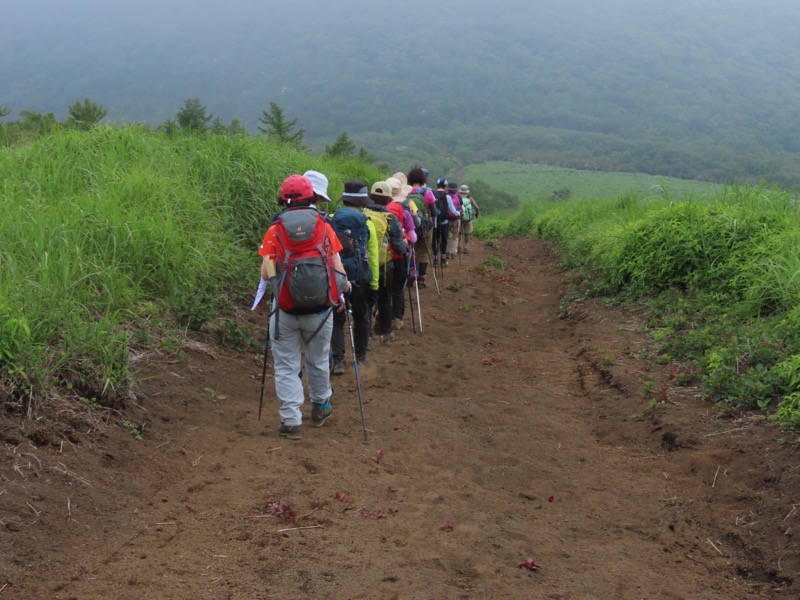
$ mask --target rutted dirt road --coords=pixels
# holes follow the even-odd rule
[[[0,476],[0,598],[224,599],[325,598],[749,599],[798,597],[800,556],[795,536],[800,500],[796,443],[756,417],[724,415],[694,397],[697,389],[674,386],[667,366],[658,366],[634,315],[591,302],[560,306],[567,287],[546,245],[534,240],[501,240],[499,250],[473,245],[473,253],[447,267],[440,299],[433,285],[422,291],[424,334],[413,334],[410,318],[392,346],[376,345],[362,377],[369,442],[364,442],[353,371],[334,379],[334,417],[321,429],[306,428],[298,443],[277,436],[277,409],[270,380],[262,420],[256,420],[262,358],[191,343],[181,356],[146,356],[137,363],[141,378],[125,419],[143,428],[142,440],[115,424],[35,447],[24,436],[20,424],[9,417],[0,422],[5,453]],[[481,266],[488,253],[497,253],[510,267],[505,270]],[[245,297],[241,317],[263,325],[264,315],[250,315]],[[542,567],[537,571],[519,565],[530,558]]]

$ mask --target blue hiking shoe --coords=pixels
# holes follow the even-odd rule
[[[311,417],[312,421],[312,427],[318,428],[323,426],[332,414],[332,407],[329,400],[323,404],[312,403]]]

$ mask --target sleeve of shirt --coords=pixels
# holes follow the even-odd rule
[[[331,240],[333,252],[338,253],[342,250],[342,245],[333,229],[330,224],[326,223],[325,225],[327,230],[327,234]]]
[[[373,290],[379,290],[379,243],[377,239],[377,235],[373,222],[367,219],[367,225],[369,232],[369,237],[367,242],[368,262],[372,276],[370,287]]]
[[[417,239],[417,235],[415,229],[415,225],[410,211],[404,209],[402,214],[404,219],[404,228],[409,241],[412,244],[416,243]]]
[[[274,226],[271,226],[266,232],[258,252],[259,256],[275,259],[276,255],[275,244],[275,235]]]

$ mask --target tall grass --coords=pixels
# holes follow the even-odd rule
[[[0,334],[0,401],[20,402],[45,397],[58,387],[73,389],[77,395],[114,407],[122,401],[129,375],[128,355],[131,339],[141,320],[176,318],[185,326],[199,329],[257,281],[258,261],[254,251],[277,209],[276,200],[281,181],[289,174],[315,168],[331,175],[331,193],[337,194],[346,178],[359,177],[374,180],[382,175],[358,162],[316,160],[299,152],[252,137],[178,136],[172,139],[136,126],[121,128],[105,126],[86,132],[69,131],[52,133],[23,148],[0,150]]]
[[[707,198],[684,197],[675,201],[665,192],[662,199],[647,199],[631,194],[614,199],[561,202],[529,202],[519,214],[476,220],[476,233],[482,237],[520,233],[552,241],[565,267],[583,272],[587,293],[615,293],[653,305],[652,319],[669,335],[662,350],[662,360],[684,361],[703,383],[708,397],[734,407],[777,407],[776,413],[786,423],[800,428],[800,223],[800,212],[795,195],[785,191],[761,188],[728,187]]]

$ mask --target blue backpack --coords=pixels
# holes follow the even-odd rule
[[[331,218],[331,224],[342,246],[340,253],[341,260],[347,274],[348,279],[358,285],[368,284],[371,280],[371,272],[368,262],[367,243],[369,235],[369,230],[367,226],[367,217],[359,210],[348,207],[343,207],[336,211]]]

